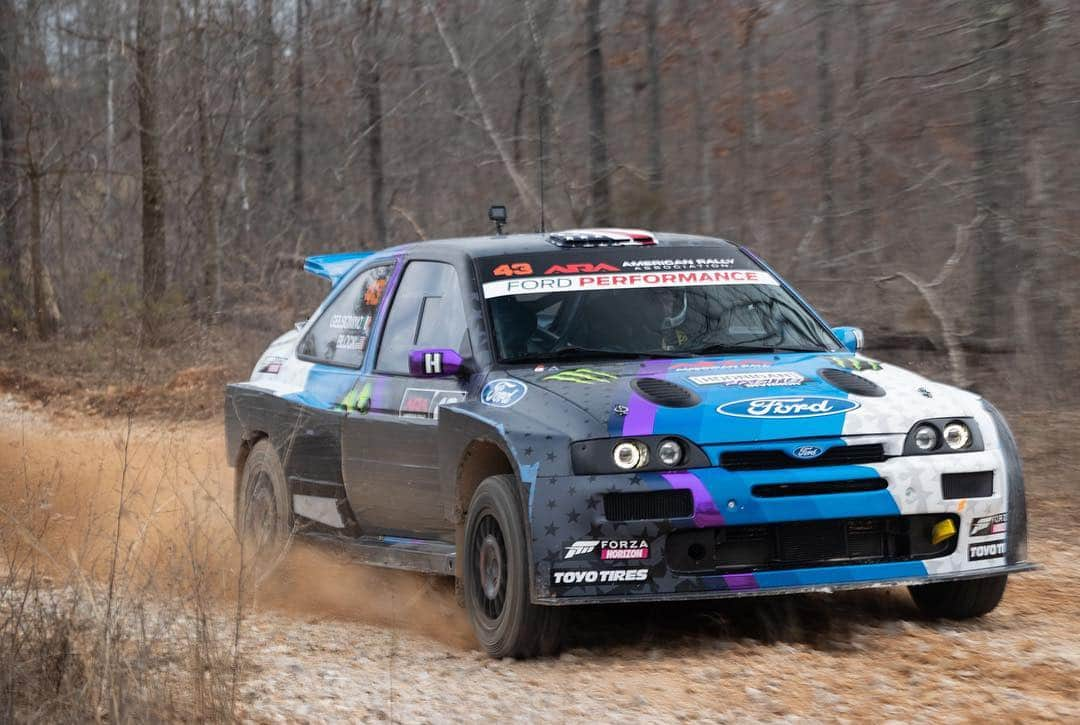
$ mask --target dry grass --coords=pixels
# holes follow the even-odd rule
[[[129,424],[113,431],[111,450],[94,449],[92,438],[84,450],[54,451],[51,459],[40,454],[50,442],[35,431],[23,431],[20,460],[5,460],[0,498],[0,643],[0,721],[135,722],[170,720],[233,720],[243,669],[240,646],[249,584],[232,528],[230,512],[205,464],[187,454],[170,456],[173,435],[163,431],[137,439]]]

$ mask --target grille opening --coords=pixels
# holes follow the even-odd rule
[[[693,513],[693,497],[691,491],[684,489],[662,491],[621,493],[609,493],[604,495],[604,511],[607,521],[625,521],[648,520],[691,517]]]
[[[885,397],[886,391],[874,382],[849,371],[832,368],[823,368],[817,372],[821,378],[835,387],[850,394],[872,397]]]
[[[763,470],[805,468],[818,466],[855,465],[883,462],[886,458],[882,444],[861,444],[846,446],[833,446],[818,458],[808,460],[792,458],[782,449],[724,451],[721,455],[720,460],[721,466],[728,470]]]
[[[641,377],[633,379],[631,386],[639,395],[648,401],[660,406],[682,408],[697,405],[700,401],[700,397],[694,392],[684,387],[664,379],[649,377]]]
[[[984,471],[983,472],[949,473],[942,475],[943,499],[956,499],[989,497],[993,495],[993,471]]]
[[[887,489],[888,485],[887,480],[880,478],[822,482],[762,484],[752,486],[751,491],[753,496],[763,498],[776,498],[780,497],[814,495],[874,491]]]
[[[939,544],[932,543],[932,528],[946,517],[958,526],[959,518],[952,514],[920,514],[907,516],[851,519],[838,519],[679,531],[668,535],[666,543],[666,559],[672,571],[687,573],[723,573],[915,560],[946,556],[955,550],[958,537],[954,536]]]

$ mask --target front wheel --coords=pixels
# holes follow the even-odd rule
[[[257,584],[267,577],[284,557],[290,541],[291,523],[291,510],[284,471],[276,451],[268,439],[262,439],[255,444],[245,461],[239,484],[238,507],[236,519],[243,561]]]
[[[1000,603],[1006,587],[1007,575],[1000,575],[985,578],[943,582],[909,586],[909,591],[914,601],[922,613],[932,618],[963,619],[975,618],[989,613]]]
[[[512,475],[499,475],[487,478],[478,487],[471,501],[466,523],[463,570],[465,603],[478,641],[489,656],[523,658],[554,653],[559,648],[561,612],[552,607],[536,606],[529,601],[530,564],[527,553],[525,533],[514,492],[517,482]]]

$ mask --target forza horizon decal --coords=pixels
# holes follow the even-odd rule
[[[564,559],[569,559],[595,552],[599,548],[601,560],[638,560],[647,559],[649,555],[649,541],[643,540],[583,540],[577,541],[567,547]]]
[[[990,516],[986,516],[973,519],[970,532],[970,536],[975,537],[1003,534],[1006,532],[1007,522],[1007,513],[1001,513]]]

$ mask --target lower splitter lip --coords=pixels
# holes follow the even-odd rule
[[[535,603],[550,606],[686,601],[767,596],[806,593],[831,593],[839,591],[882,588],[981,578],[1031,571],[1041,568],[1039,564],[1032,562],[1023,562],[1005,566],[945,574],[829,584],[814,584],[780,587],[659,593],[645,592],[637,594],[618,594],[595,596],[538,597]]]

